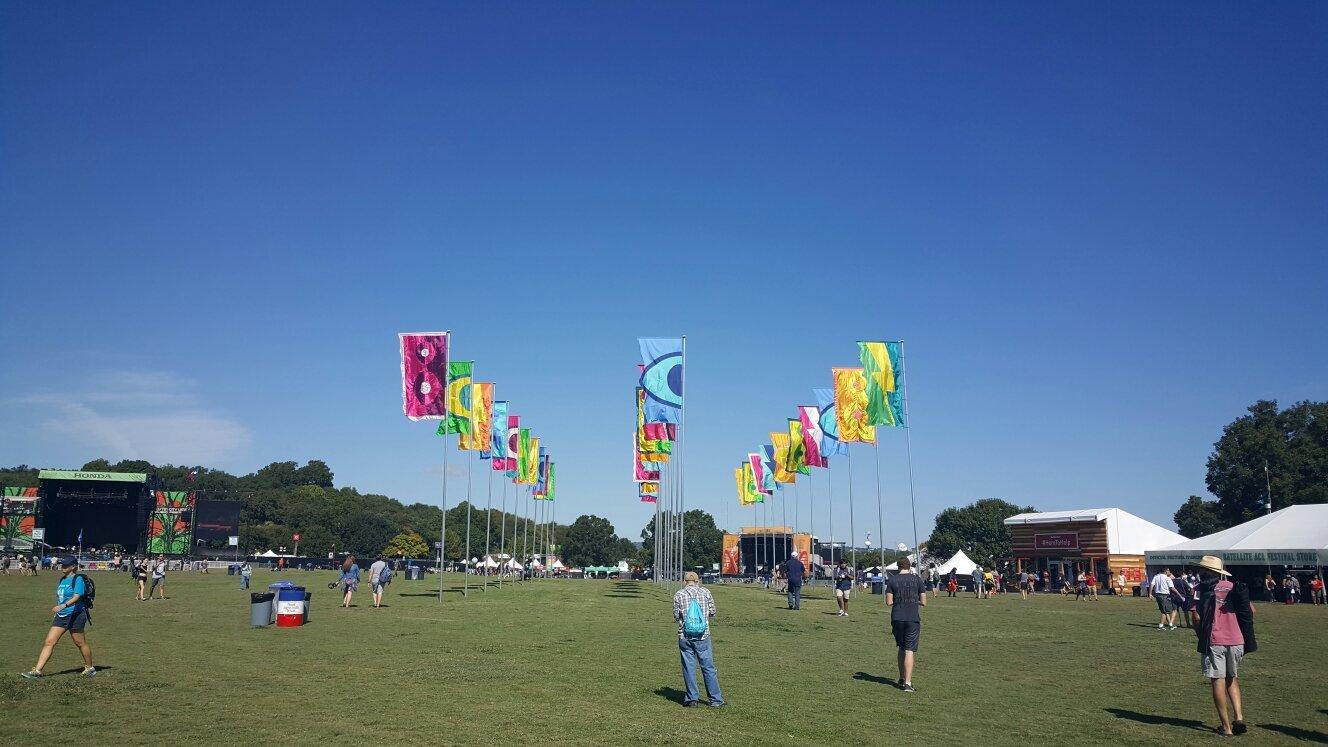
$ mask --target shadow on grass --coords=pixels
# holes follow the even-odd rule
[[[1158,629],[1156,624],[1137,623],[1128,623],[1125,625],[1133,627],[1138,627],[1150,629]]]
[[[74,675],[81,674],[83,670],[82,667],[75,667],[45,675],[47,678],[52,677],[66,675]],[[98,673],[114,669],[114,667],[109,665],[97,665],[96,669]]]
[[[887,685],[894,687],[898,686],[896,681],[888,678],[860,671],[853,674],[853,679],[863,681]]]
[[[1260,728],[1280,733],[1290,737],[1304,741],[1322,744],[1328,744],[1328,735],[1322,732],[1295,727],[1275,724],[1259,724]],[[1320,713],[1328,713],[1328,711],[1321,710]]]
[[[620,598],[639,599],[644,595],[638,594],[614,593],[607,593],[602,596],[607,597]]]
[[[436,589],[428,592],[404,592],[396,595],[400,597],[438,597],[438,592]],[[450,588],[448,589],[444,589],[444,594],[462,594],[462,588]]]
[[[1148,714],[1117,708],[1106,708],[1105,711],[1119,718],[1130,720],[1149,725],[1166,725],[1193,729],[1206,732],[1210,732],[1214,730],[1200,721],[1153,714]]]
[[[687,701],[686,692],[672,687],[662,687],[657,689],[653,692],[659,696],[681,705]]]

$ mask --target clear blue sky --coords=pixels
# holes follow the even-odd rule
[[[561,520],[592,511],[634,538],[651,513],[635,501],[628,451],[638,334],[689,336],[688,501],[739,525],[731,468],[829,380],[830,366],[855,364],[854,339],[903,338],[908,342],[920,530],[944,507],[991,496],[1048,509],[1117,505],[1168,526],[1176,505],[1204,488],[1205,459],[1222,426],[1256,399],[1328,398],[1328,251],[1328,5],[1300,3],[1085,8],[1060,4],[610,3],[337,5],[10,3],[0,6],[0,253],[7,292],[0,328],[0,462],[71,466],[99,456],[208,464],[243,473],[274,460],[325,458],[342,483],[408,500],[439,501],[440,440],[402,416],[396,332],[451,328],[457,349],[540,434],[559,463]],[[909,539],[902,433],[889,433],[881,448],[889,543]],[[870,451],[855,457],[858,536],[876,524]],[[846,493],[840,485],[835,532],[848,532]]]

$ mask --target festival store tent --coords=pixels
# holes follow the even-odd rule
[[[954,556],[937,566],[937,573],[941,575],[948,575],[952,568],[958,576],[968,576],[977,568],[977,564],[972,561],[961,549]]]
[[[1222,558],[1225,565],[1270,566],[1328,566],[1328,504],[1294,505],[1219,532],[1146,552],[1149,566],[1178,565],[1196,561],[1206,555],[1215,555]]]

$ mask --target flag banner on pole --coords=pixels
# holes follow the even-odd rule
[[[529,436],[527,442],[527,452],[524,465],[522,483],[526,484],[535,485],[538,480],[539,450],[539,437]]]
[[[813,467],[828,467],[828,459],[822,455],[821,447],[824,437],[820,423],[820,412],[816,406],[808,405],[801,405],[797,407],[801,424],[806,454],[806,463]]]
[[[491,446],[492,430],[491,412],[493,407],[494,389],[494,383],[476,382],[472,384],[472,428],[469,434],[462,434],[458,439],[460,447],[466,450],[479,450],[486,449]]]
[[[907,427],[905,420],[904,385],[902,363],[902,347],[900,342],[886,342],[886,346],[890,363],[895,379],[895,388],[888,393],[889,404],[894,416],[894,421],[898,427]]]
[[[545,498],[549,501],[555,500],[555,473],[556,463],[549,462],[547,473],[547,478]]]
[[[490,421],[490,443],[488,452],[482,453],[482,458],[487,453],[492,459],[492,471],[503,471],[506,466],[507,442],[508,403],[504,401],[494,401]]]
[[[734,469],[735,479],[736,495],[741,505],[747,505],[747,495],[744,484],[744,469],[740,466]]]
[[[504,468],[505,476],[510,479],[516,479],[518,472],[518,458],[521,450],[519,420],[519,415],[509,415],[507,419],[507,442],[505,463]],[[498,464],[495,460],[495,470]]]
[[[800,419],[787,419],[789,440],[788,461],[788,470],[799,474],[810,475],[810,469],[806,459],[807,449]]]
[[[775,465],[774,448],[770,445],[763,445],[759,455],[762,465],[762,475],[761,492],[767,494],[773,494],[777,486],[775,478]]]
[[[740,571],[739,566],[740,557],[739,544],[739,535],[732,534],[725,532],[723,535],[722,554],[721,575],[734,576],[738,575]]]
[[[760,454],[756,453],[748,453],[747,460],[752,470],[757,491],[768,494],[773,491],[765,489],[766,481],[765,467]],[[771,482],[773,482],[773,476],[771,476]]]
[[[774,471],[776,483],[792,483],[796,481],[796,474],[786,468],[788,464],[789,438],[788,433],[780,433],[776,432],[769,434],[774,453]]]
[[[438,434],[470,434],[472,427],[472,383],[473,361],[451,361],[448,367],[448,410],[446,419],[439,426]]]
[[[867,420],[867,384],[863,369],[859,368],[833,368],[833,374],[836,417],[839,439],[846,443],[856,442],[875,443],[875,429]]]
[[[828,465],[828,457],[834,455],[848,455],[848,446],[839,439],[833,388],[817,388],[812,391],[817,400],[819,415],[818,423],[822,432],[821,453]]]
[[[537,465],[537,472],[535,484],[535,494],[541,497],[545,496],[547,492],[547,478],[549,462],[549,458],[545,449],[540,447]]]
[[[744,462],[741,469],[742,470],[744,499],[743,503],[747,504],[752,503],[763,503],[765,499],[764,494],[760,493],[756,484],[752,466],[750,462]]]
[[[446,386],[448,375],[448,334],[444,332],[399,333],[403,387],[403,412],[410,420],[440,420],[445,418],[447,413]]]
[[[516,481],[519,483],[524,483],[529,472],[530,466],[528,463],[530,459],[530,430],[527,428],[519,428],[519,444],[517,454],[517,476]]]
[[[676,426],[669,423],[648,423],[645,419],[645,407],[646,393],[642,387],[635,388],[637,403],[638,450],[645,454],[651,454],[664,455],[656,461],[667,461],[667,457],[672,451],[672,442],[676,436]]]
[[[643,368],[640,377],[640,385],[645,391],[645,421],[655,423],[680,423],[683,404],[683,377],[682,338],[639,338]]]
[[[640,482],[636,487],[636,495],[640,496],[642,504],[653,504],[653,502],[659,501],[660,495],[660,486],[659,482]]]
[[[640,483],[649,482],[658,482],[660,479],[660,469],[658,463],[644,460],[642,455],[635,447],[635,437],[633,446],[634,464],[634,482]]]
[[[891,427],[900,427],[904,426],[902,394],[898,389],[898,378],[899,344],[882,342],[859,342],[860,355],[867,385],[867,422],[872,425],[881,425]]]

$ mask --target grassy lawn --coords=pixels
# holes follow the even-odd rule
[[[247,594],[227,575],[171,574],[167,601],[136,602],[125,575],[99,573],[99,600],[88,636],[103,674],[89,681],[68,673],[31,683],[17,676],[32,665],[49,621],[56,573],[34,578],[0,577],[5,642],[0,654],[0,708],[11,743],[45,744],[72,739],[94,743],[168,743],[253,744],[264,738],[299,744],[392,743],[879,743],[898,739],[907,744],[1101,744],[1209,741],[1215,718],[1189,630],[1158,632],[1152,602],[1132,599],[1077,603],[1056,598],[935,599],[925,611],[915,695],[893,688],[894,654],[880,597],[859,597],[848,619],[837,618],[827,591],[812,592],[800,613],[785,610],[781,597],[751,587],[713,587],[719,609],[714,647],[728,709],[683,709],[674,624],[670,619],[671,590],[644,582],[542,581],[461,595],[451,590],[441,607],[427,582],[394,581],[384,609],[371,609],[366,585],[347,611],[326,587],[332,572],[283,574],[313,589],[312,624],[300,629],[249,629]],[[1328,609],[1258,605],[1261,650],[1247,659],[1243,679],[1250,733],[1243,742],[1328,742]],[[78,651],[62,641],[47,674],[75,669]],[[264,586],[278,576],[258,571],[254,586]]]

